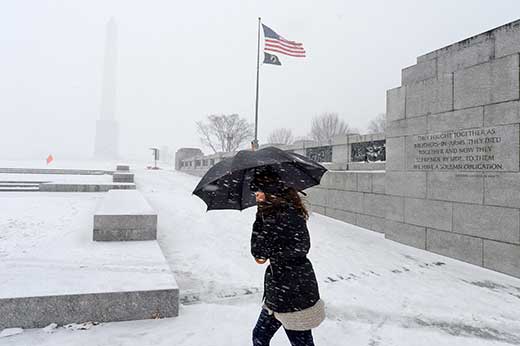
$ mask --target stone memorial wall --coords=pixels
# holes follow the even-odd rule
[[[387,91],[387,157],[384,193],[395,198],[388,202],[401,211],[399,219],[386,218],[385,233],[387,238],[508,274],[520,277],[520,175],[519,171],[520,77],[520,20],[419,57],[416,64],[402,70],[402,86]]]

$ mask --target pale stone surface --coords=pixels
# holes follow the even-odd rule
[[[363,192],[372,192],[372,182],[373,174],[371,173],[358,173],[357,182],[358,182],[357,189],[358,191]]]
[[[311,205],[311,211],[322,215],[326,215],[326,208],[321,206],[315,205]]]
[[[384,233],[385,231],[385,220],[384,218],[367,215],[360,214],[356,214],[356,222],[355,224],[360,227],[380,233]]]
[[[54,192],[106,192],[110,190],[118,189],[125,190],[135,190],[137,186],[133,183],[110,183],[88,184],[66,183],[43,183],[39,185],[39,191]]]
[[[455,109],[458,109],[514,100],[519,98],[519,59],[518,55],[512,55],[486,63],[478,65],[459,71],[455,72],[454,87],[454,99]]]
[[[475,128],[479,128],[483,126],[484,111],[484,107],[477,107],[450,112],[431,115],[428,118],[428,133],[452,130]]]
[[[404,198],[400,197],[376,194],[366,193],[364,196],[364,214],[370,215],[397,221],[404,221]]]
[[[94,215],[93,230],[93,240],[98,241],[117,241],[140,240],[155,240],[157,232],[157,214],[151,207],[138,190],[110,190],[99,204]]]
[[[442,200],[447,201],[462,202],[482,204],[484,195],[484,178],[482,174],[478,173],[466,173],[444,172],[427,172],[428,190],[428,199]]]
[[[453,78],[451,74],[446,75],[442,75],[438,77],[408,85],[406,87],[406,118],[416,117],[424,115],[449,111],[453,109],[453,93],[452,95]]]
[[[351,171],[384,171],[385,169],[385,162],[349,162],[348,165],[348,169]]]
[[[420,227],[394,221],[386,220],[385,223],[385,238],[387,239],[396,241],[401,243],[407,245],[422,249],[426,248],[426,227]]]
[[[417,58],[417,62],[421,62],[439,57],[446,55],[450,55],[455,53],[461,50],[467,49],[473,46],[482,44],[484,42],[492,40],[490,33],[479,34],[447,46],[436,50],[426,54],[422,55]]]
[[[178,316],[179,306],[179,291],[176,286],[169,289],[141,291],[131,291],[111,292],[92,294],[70,294],[54,296],[21,297],[5,299],[0,299],[0,329],[10,327],[33,328],[41,328],[53,323],[64,325],[70,323],[90,321],[104,322],[152,319],[159,317],[173,317]]]
[[[424,134],[427,133],[427,118],[428,117],[424,116],[419,117],[394,121],[387,123],[386,134],[387,138],[405,136]]]
[[[332,218],[348,223],[353,224],[355,224],[356,220],[356,214],[354,213],[342,210],[327,207],[326,210],[325,215]]]
[[[443,231],[428,228],[426,234],[426,250],[430,251],[476,265],[482,266],[482,247],[483,240],[479,238]]]
[[[346,191],[334,190],[330,190],[327,202],[327,213],[329,208],[334,208],[343,210],[348,211],[362,213],[363,211],[363,193],[358,192]]]
[[[372,184],[372,189],[373,193],[385,194],[385,173],[383,172],[377,173],[373,173]]]
[[[113,182],[119,183],[117,182],[133,183],[134,181],[134,174],[132,173],[128,173],[114,172],[113,177]]]
[[[390,195],[405,196],[409,197],[424,198],[426,197],[426,172],[386,172],[385,177],[385,192]]]
[[[386,112],[387,122],[403,119],[405,118],[405,95],[406,89],[403,87],[399,87],[397,88],[391,89],[387,91],[387,101]]]
[[[433,228],[441,230],[446,230],[450,231],[452,228],[452,204],[448,202],[428,200],[422,199],[406,198],[404,203],[405,215],[404,219],[406,223]]]
[[[497,58],[500,57],[520,52],[520,22],[516,21],[499,30],[494,33],[495,41],[495,55]]]
[[[465,47],[461,49],[449,51],[445,54],[441,54],[437,56],[438,71],[439,75],[453,72],[475,65],[490,61],[494,56],[494,42],[492,39],[488,39]]]
[[[322,178],[320,185],[326,188],[340,190],[357,191],[357,174],[349,171],[341,172],[328,171]]]
[[[488,105],[484,106],[484,126],[502,125],[520,123],[520,105],[518,101],[513,101],[501,103]]]
[[[433,59],[422,62],[420,62],[415,65],[413,65],[402,70],[401,77],[401,81],[402,85],[406,85],[433,78],[437,76],[437,59]]]
[[[341,144],[343,145],[335,145],[333,146],[332,155],[332,161],[335,163],[344,163],[348,162],[349,158],[349,150],[350,146],[345,144]]]
[[[512,244],[505,243],[484,239],[484,251],[483,267],[494,270],[517,277],[520,277],[520,246]]]
[[[490,174],[485,177],[485,189],[484,204],[488,205],[512,207],[520,208],[520,173],[502,173],[500,174]]]
[[[498,207],[467,204],[454,204],[453,211],[453,231],[459,233],[471,235],[484,238],[520,244],[520,211],[517,209]]]
[[[127,164],[117,164],[116,167],[116,171],[128,171],[130,170],[130,166]]]
[[[400,171],[404,170],[405,166],[405,137],[395,137],[386,139],[386,167],[387,171]]]
[[[307,198],[313,206],[321,206],[323,207],[327,205],[327,197],[329,193],[326,189],[318,188],[315,187],[304,190],[306,194],[307,192]]]

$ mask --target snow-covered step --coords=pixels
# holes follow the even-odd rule
[[[71,245],[59,241],[53,245],[53,251],[64,254],[62,258],[50,260],[45,257],[40,258],[3,260],[0,264],[1,273],[0,288],[0,330],[7,328],[41,328],[53,323],[64,325],[69,323],[122,321],[148,319],[178,316],[179,306],[179,288],[157,242],[134,242],[130,244],[108,243],[100,243],[78,242],[74,243],[74,256],[66,255],[67,251],[59,247]]]
[[[93,239],[96,241],[119,241],[142,240],[155,240],[157,232],[157,214],[138,190],[110,190],[99,204],[94,215],[94,220]]]
[[[113,182],[118,183],[122,182],[125,183],[133,183],[134,181],[134,175],[133,173],[125,172],[114,172],[113,175]]]
[[[96,183],[92,184],[84,183],[44,183],[40,185],[40,191],[55,192],[105,192],[116,189],[120,190],[121,189],[125,190],[127,189],[132,190],[136,188],[135,183]]]
[[[19,174],[50,174],[83,175],[98,175],[111,174],[111,171],[106,170],[92,169],[71,169],[49,168],[10,168],[0,167],[0,173]]]

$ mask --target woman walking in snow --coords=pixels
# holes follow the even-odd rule
[[[314,346],[311,329],[316,327],[325,319],[324,303],[320,298],[318,286],[312,264],[306,256],[310,248],[310,239],[306,223],[308,213],[297,191],[293,188],[285,186],[273,170],[268,168],[257,172],[250,186],[252,191],[255,191],[258,208],[251,238],[251,252],[257,263],[262,264],[269,262],[264,275],[264,292],[262,309],[252,335],[254,346],[267,346],[278,329],[283,326],[292,346]]]

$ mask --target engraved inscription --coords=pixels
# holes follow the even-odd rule
[[[409,170],[488,171],[518,171],[518,157],[511,157],[510,154],[518,156],[518,127],[490,127],[492,128],[456,130],[441,133],[412,136],[407,144],[407,166]]]

